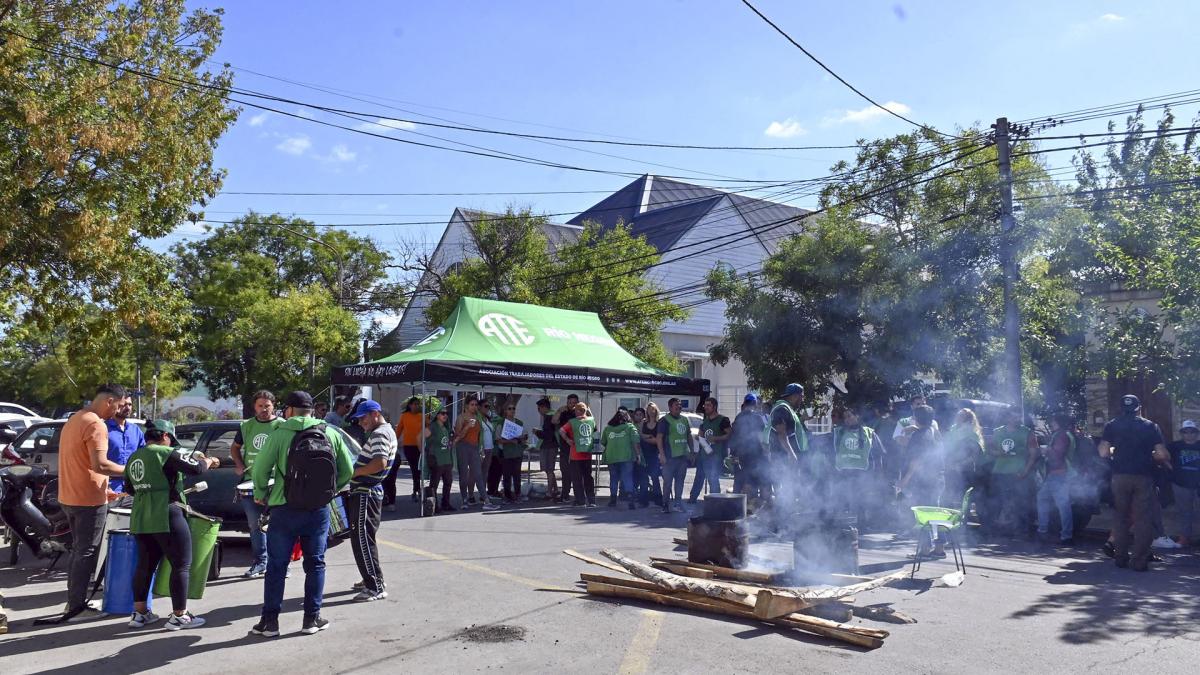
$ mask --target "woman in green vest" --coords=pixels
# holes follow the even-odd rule
[[[585,403],[579,402],[574,407],[575,416],[559,429],[559,433],[570,449],[570,458],[572,466],[572,479],[575,495],[574,506],[595,507],[595,486],[591,470],[593,448],[596,443],[596,423]]]
[[[455,453],[451,445],[452,434],[448,421],[449,416],[447,408],[443,407],[436,412],[425,433],[425,461],[431,488],[435,497],[439,481],[442,486],[442,496],[439,511],[452,512],[458,510],[451,505],[449,497],[453,480],[453,473],[457,465]]]
[[[621,409],[614,416],[602,432],[600,441],[604,449],[604,459],[608,466],[610,489],[609,507],[616,507],[618,497],[618,486],[628,502],[628,509],[635,509],[633,474],[634,461],[639,457],[640,436],[637,427],[632,423],[632,419],[628,411]]]
[[[521,501],[521,464],[524,458],[525,446],[529,435],[525,428],[523,421],[515,417],[516,407],[514,402],[507,402],[503,410],[503,417],[498,417],[494,422],[493,431],[496,447],[496,457],[492,460],[501,462],[503,493],[505,502],[511,504]],[[506,420],[522,428],[522,434],[511,438],[504,435],[504,429]]]
[[[834,463],[836,482],[836,504],[856,517],[859,531],[864,532],[868,527],[868,518],[874,519],[883,503],[881,466],[884,452],[881,440],[872,428],[862,425],[859,411],[852,408],[847,408],[841,411],[841,424],[833,429]]]
[[[184,509],[183,474],[198,475],[219,465],[219,459],[198,457],[189,449],[173,446],[174,425],[168,420],[154,420],[146,424],[145,435],[147,445],[137,450],[126,464],[124,473],[126,489],[134,495],[129,530],[135,536],[138,550],[138,561],[133,578],[134,610],[128,625],[132,628],[140,628],[156,621],[160,618],[150,612],[144,600],[149,592],[152,576],[165,556],[171,565],[170,593],[174,610],[164,626],[169,630],[197,627],[204,624],[204,619],[192,615],[186,607],[192,546],[190,531]]]

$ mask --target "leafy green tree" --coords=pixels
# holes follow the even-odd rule
[[[623,223],[609,230],[587,221],[576,240],[560,245],[553,255],[543,229],[546,219],[527,210],[509,209],[502,215],[468,221],[471,238],[466,259],[447,273],[440,273],[428,259],[416,267],[431,286],[423,290],[431,299],[424,318],[430,329],[445,321],[462,296],[479,297],[598,313],[617,343],[650,365],[674,371],[679,364],[661,342],[660,333],[664,321],[686,319],[687,313],[665,297],[653,297],[661,289],[646,277],[644,267],[658,262],[658,252],[642,237],[634,237]]]
[[[390,281],[387,270],[391,258],[369,239],[338,230],[319,231],[310,221],[252,213],[214,229],[207,238],[173,247],[177,262],[175,276],[194,308],[196,345],[188,362],[188,380],[205,384],[214,396],[239,396],[247,413],[251,410],[253,392],[263,388],[283,390],[302,387],[318,391],[326,388],[330,366],[356,360],[360,330],[357,316],[367,321],[372,312],[397,311],[404,301],[403,285]]]
[[[34,324],[30,335],[51,335],[70,325],[70,347],[41,346],[52,352],[65,347],[105,354],[122,336],[113,327],[158,330],[163,321],[143,321],[144,309],[176,293],[143,241],[167,234],[187,218],[192,207],[215,196],[224,174],[212,165],[214,145],[238,114],[215,91],[199,87],[179,87],[101,65],[109,63],[222,88],[232,83],[228,68],[210,72],[205,65],[218,46],[222,31],[219,11],[186,11],[184,0],[79,1],[22,0],[4,3],[6,14],[0,27],[0,211],[5,217],[0,233],[0,301],[9,308],[0,318],[9,327]]]

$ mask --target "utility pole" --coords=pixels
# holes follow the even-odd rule
[[[1004,307],[1005,357],[1005,381],[1008,401],[1024,415],[1024,409],[1020,347],[1019,317],[1015,299],[1015,287],[1018,277],[1015,234],[1016,223],[1013,211],[1011,154],[1010,141],[1010,126],[1006,117],[1000,117],[994,125],[999,167],[1001,207],[1001,259],[1004,278],[1003,298]]]

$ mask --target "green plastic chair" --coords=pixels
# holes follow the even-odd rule
[[[914,578],[921,565],[921,556],[920,552],[921,540],[920,533],[928,530],[931,543],[937,541],[939,529],[944,530],[946,538],[949,542],[957,570],[966,573],[965,559],[962,553],[958,539],[958,534],[963,528],[974,488],[965,490],[960,509],[930,506],[911,506],[916,523],[915,528],[918,533],[916,550],[913,557],[913,566],[909,578]]]

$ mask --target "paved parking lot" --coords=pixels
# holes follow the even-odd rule
[[[952,569],[947,563],[926,564],[916,580],[860,596],[859,603],[887,603],[919,620],[915,625],[866,624],[892,631],[883,648],[869,652],[757,624],[651,606],[591,599],[579,593],[575,581],[587,566],[560,553],[566,547],[593,554],[609,546],[638,559],[677,552],[671,537],[684,536],[685,515],[666,516],[653,509],[568,509],[532,503],[508,511],[457,513],[423,519],[412,517],[415,504],[387,516],[379,537],[390,597],[374,604],[353,604],[349,587],[358,578],[348,544],[330,550],[324,615],[333,621],[330,630],[314,636],[299,635],[302,576],[298,562],[288,583],[281,637],[269,640],[246,634],[259,615],[262,582],[237,579],[248,556],[243,538],[228,545],[225,573],[192,608],[209,621],[203,628],[179,632],[126,629],[125,616],[48,628],[30,626],[31,620],[60,609],[66,584],[61,573],[45,573],[40,564],[0,570],[11,634],[0,637],[0,673],[130,673],[161,669],[193,673],[366,672],[408,667],[424,672],[637,672],[676,673],[814,671],[821,672],[1081,672],[1117,667],[1123,672],[1193,672],[1200,657],[1200,559],[1193,553],[1172,553],[1158,571],[1144,574],[1115,569],[1092,540],[1067,553],[1027,543],[969,545],[967,582],[959,588],[936,587],[931,580]],[[885,533],[865,536],[860,557],[864,573],[875,574],[901,568],[912,545]]]

